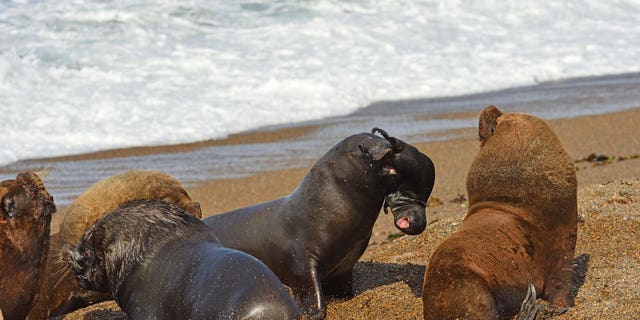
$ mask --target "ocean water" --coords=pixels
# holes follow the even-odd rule
[[[575,77],[586,77],[640,71],[640,1],[454,1],[387,0],[371,1],[298,0],[170,1],[129,0],[125,1],[0,0],[0,111],[1,115],[0,166],[20,160],[71,154],[121,147],[171,144],[225,137],[230,134],[266,126],[322,119],[350,114],[378,101],[467,95]],[[456,104],[446,110],[457,111]]]

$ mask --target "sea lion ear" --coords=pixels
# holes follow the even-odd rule
[[[377,161],[381,160],[383,158],[389,153],[393,150],[392,149],[387,147],[378,146],[374,146],[368,149],[365,148],[361,145],[359,145],[359,149],[360,149],[362,153],[366,154],[371,157],[372,160]]]
[[[498,118],[504,114],[494,105],[490,105],[485,108],[481,113],[479,117],[479,125],[478,129],[479,139],[482,143],[491,136],[495,133]]]
[[[392,137],[384,130],[376,127],[371,130],[371,134],[379,133],[390,143],[392,147],[392,150],[396,155],[404,150],[404,146],[403,145],[399,140],[394,137]]]

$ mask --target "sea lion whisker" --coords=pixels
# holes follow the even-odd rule
[[[51,273],[53,279],[59,276],[69,269],[68,268],[66,265],[56,265],[55,271],[54,269]]]
[[[61,247],[53,246],[52,246],[49,253],[52,257],[51,261],[54,266],[60,265],[64,266],[66,265],[66,261],[64,259],[64,252]]]
[[[62,269],[63,271],[63,273],[56,282],[53,286],[54,289],[57,288],[60,283],[67,278],[67,277],[71,271],[69,268]]]
[[[56,260],[52,266],[53,267],[55,267],[57,272],[59,273],[63,272],[61,270],[69,269],[68,268],[68,263],[63,260],[58,260],[57,262]],[[56,274],[52,274],[52,276],[57,276]]]

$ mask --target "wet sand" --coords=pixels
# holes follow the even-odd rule
[[[549,121],[571,156],[576,162],[579,186],[579,214],[581,218],[576,255],[589,255],[588,263],[581,265],[585,278],[576,280],[576,306],[558,319],[640,319],[640,246],[640,141],[637,134],[640,125],[640,108],[621,112]],[[430,224],[425,232],[418,236],[398,236],[390,217],[381,214],[375,227],[371,244],[356,267],[355,276],[356,296],[351,300],[330,302],[328,319],[422,319],[422,305],[420,295],[422,279],[429,257],[439,242],[456,229],[466,211],[465,201],[455,201],[465,193],[465,178],[468,166],[478,149],[477,128],[468,128],[445,133],[459,137],[451,140],[415,144],[418,148],[432,158],[436,166],[436,183],[427,212]],[[200,202],[205,216],[264,201],[288,194],[293,190],[308,170],[310,165],[264,172],[240,178],[207,180],[187,188],[193,199]],[[70,315],[66,319],[79,319],[90,310],[115,308],[112,302]],[[611,161],[597,162],[579,161],[593,153],[608,156]],[[277,129],[269,134],[271,139],[292,139],[291,132],[282,132],[282,137]],[[319,128],[304,127],[305,135]],[[467,113],[450,117],[468,117]]]
[[[634,134],[640,127],[640,108],[629,111],[593,116],[548,121],[560,138],[572,158],[579,161],[592,153],[618,157],[628,157],[640,154],[640,139]],[[265,201],[286,195],[296,187],[311,166],[267,172],[243,178],[233,179],[212,180],[187,188],[193,198],[201,202],[203,213],[206,216]],[[455,131],[464,138],[443,141],[415,144],[418,148],[432,159],[436,167],[436,181],[431,199],[435,198],[447,203],[461,195],[466,195],[465,179],[468,167],[479,148],[477,137],[477,129],[466,129]],[[640,177],[640,159],[632,159],[596,166],[590,163],[577,163],[579,185],[584,186],[627,177]],[[374,233],[373,241],[378,242],[395,231],[391,218],[381,215]],[[465,213],[463,208],[428,209],[429,222],[434,221],[443,217]]]
[[[228,139],[212,140],[180,145],[131,148],[64,157],[20,161],[0,168],[0,175],[7,178],[14,177],[18,171],[50,168],[48,188],[59,206],[66,206],[77,196],[98,180],[131,169],[142,169],[163,171],[175,177],[188,187],[200,185],[215,180],[255,176],[262,173],[295,168],[308,168],[327,150],[338,141],[351,134],[368,131],[373,127],[380,127],[410,143],[417,144],[461,138],[474,138],[473,130],[477,125],[476,114],[486,105],[495,104],[511,112],[528,112],[547,119],[555,119],[598,114],[640,107],[640,73],[625,74],[547,82],[532,86],[513,88],[485,93],[451,97],[374,102],[352,114],[302,123],[262,128],[241,134],[231,135]],[[603,124],[585,129],[601,132],[608,128]]]

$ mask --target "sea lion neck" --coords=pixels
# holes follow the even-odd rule
[[[525,207],[520,206],[516,203],[510,203],[506,201],[500,201],[489,200],[487,201],[481,201],[471,204],[470,205],[466,215],[465,216],[465,220],[470,217],[481,212],[489,211],[506,213],[513,216],[518,216],[526,220],[532,220],[536,214],[534,211],[529,210]]]

